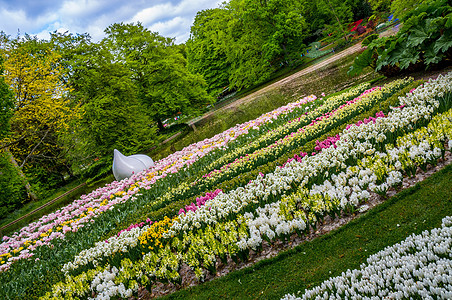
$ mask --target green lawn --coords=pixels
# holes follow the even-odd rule
[[[355,269],[365,262],[367,257],[389,246],[404,240],[410,234],[417,233],[440,226],[442,218],[452,214],[452,165],[449,165],[431,177],[409,189],[403,191],[339,229],[314,240],[302,244],[291,250],[281,253],[277,257],[262,261],[251,267],[231,273],[221,278],[184,290],[168,295],[163,299],[217,299],[221,297],[229,299],[278,299],[288,293],[296,293],[317,285],[332,276],[336,276],[349,269]]]

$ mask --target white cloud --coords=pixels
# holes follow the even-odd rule
[[[34,19],[28,19],[24,10],[11,11],[4,9],[0,9],[0,18],[1,22],[0,25],[0,29],[6,33],[15,36],[19,30],[21,34],[28,33],[35,34],[34,30],[38,30],[46,26],[47,22],[52,22],[57,18],[57,14],[50,13],[43,15],[38,16]]]
[[[174,18],[163,22],[158,22],[151,25],[148,29],[154,32],[159,32],[159,34],[163,36],[172,38],[176,38],[176,43],[184,43],[189,37],[189,29],[187,32],[186,28],[190,28],[192,24],[193,20],[191,19],[179,17]]]
[[[166,17],[168,17],[168,15],[174,15],[174,6],[173,6],[169,3],[166,4],[156,5],[155,6],[146,8],[142,10],[137,13],[131,18],[130,22],[140,22],[144,24],[151,24],[156,21]]]
[[[104,37],[104,31],[110,24],[122,22],[127,23],[140,22],[146,27],[166,37],[175,37],[177,43],[185,42],[189,36],[190,28],[197,12],[204,9],[217,7],[224,1],[220,0],[155,0],[151,1],[143,0],[108,0],[47,0],[45,8],[34,3],[23,0],[17,2],[15,6],[10,5],[5,8],[0,8],[0,29],[13,36],[20,30],[21,34],[26,33],[45,39],[49,37],[48,33],[56,30],[60,32],[68,31],[72,33],[89,33],[95,42]],[[29,4],[33,3],[33,7]]]
[[[224,1],[218,0],[214,2],[210,0],[183,0],[175,5],[171,3],[158,4],[144,9],[138,12],[131,18],[129,22],[140,22],[150,30],[158,33],[163,36],[167,37],[176,38],[176,43],[184,43],[189,37],[190,29],[197,12],[204,9],[217,7]]]
[[[103,4],[101,1],[75,0],[65,1],[60,9],[59,9],[61,13],[72,19],[77,18],[81,18],[87,15],[89,15],[102,10],[105,5],[105,1]]]

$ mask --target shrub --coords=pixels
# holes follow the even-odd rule
[[[372,38],[366,50],[360,55],[355,60],[349,71],[349,75],[355,75],[361,73],[364,68],[369,66],[386,76],[391,76],[405,69],[412,71],[431,66],[452,58],[452,7],[448,4],[447,0],[435,0],[418,6],[407,14],[403,20],[403,26],[395,36],[376,39]]]
[[[14,210],[18,207],[21,206],[23,202],[27,200],[27,196],[23,181],[20,176],[16,169],[9,160],[8,154],[0,150],[0,191],[1,189],[0,198],[0,218],[4,218],[7,214]]]

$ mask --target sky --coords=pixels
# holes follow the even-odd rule
[[[197,12],[205,9],[216,8],[225,0],[0,0],[0,30],[13,37],[17,36],[19,31],[21,35],[28,34],[43,39],[49,39],[49,32],[59,31],[63,33],[67,31],[74,34],[89,33],[93,41],[100,41],[104,36],[104,30],[110,25],[116,23],[135,23],[140,22],[148,29],[165,37],[175,38],[177,44],[184,43],[189,38],[190,30]]]

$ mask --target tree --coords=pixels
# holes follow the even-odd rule
[[[1,51],[5,58],[5,71],[3,77],[13,93],[14,105],[11,120],[11,133],[0,142],[2,148],[7,149],[12,161],[16,165],[25,182],[25,177],[22,172],[34,173],[33,166],[44,167],[49,174],[53,172],[64,182],[64,158],[65,150],[59,142],[59,137],[67,131],[71,120],[80,116],[78,108],[70,105],[67,96],[70,90],[62,81],[63,67],[59,62],[61,57],[57,52],[53,51],[48,43],[27,35],[22,38],[18,37],[13,40],[2,34],[1,41]],[[32,191],[28,187],[29,197],[34,198]],[[42,178],[50,178],[47,174]]]
[[[230,84],[240,89],[264,82],[276,70],[282,65],[294,65],[294,57],[299,57],[303,46],[303,41],[307,34],[307,25],[303,15],[305,6],[303,1],[295,1],[269,0],[263,1],[241,0],[231,0],[226,7],[230,10],[233,17],[228,24],[229,32],[229,37],[227,49],[227,56],[231,66]]]
[[[82,34],[73,34],[68,32],[62,33],[56,31],[51,33],[49,43],[53,51],[55,51],[61,55],[59,62],[62,67],[63,65],[61,77],[64,83],[71,88],[71,93],[68,95],[72,105],[78,105],[78,99],[71,96],[81,88],[77,84],[80,74],[85,69],[86,63],[91,54],[90,46],[92,45],[91,38],[88,33]]]
[[[187,67],[187,61],[175,45],[172,39],[163,37],[146,29],[140,23],[134,24],[126,24],[120,23],[109,26],[105,31],[108,36],[102,41],[115,56],[115,60],[123,62],[131,71],[133,79],[138,91],[138,98],[147,106],[149,116],[157,122],[159,129],[163,130],[162,120],[178,112],[187,114],[199,112],[206,105],[213,102],[213,97],[209,97],[205,89],[207,85],[200,75],[190,73]]]
[[[10,121],[12,114],[12,110],[14,106],[12,95],[11,91],[10,91],[8,86],[5,82],[4,78],[2,77],[3,71],[3,58],[0,54],[0,140],[8,134],[10,127]]]
[[[52,154],[58,157],[59,145],[55,144],[55,138],[69,129],[68,123],[73,119],[81,117],[77,107],[71,107],[67,98],[70,89],[61,82],[62,67],[59,63],[61,56],[56,52],[51,50],[48,44],[26,35],[24,39],[12,39],[2,47],[6,57],[4,78],[14,94],[14,104],[13,115],[11,119],[11,134],[8,138],[3,140],[3,144],[8,144],[16,159],[19,159],[21,168],[30,160],[39,156]]]
[[[394,0],[367,0],[370,4],[373,10],[376,11],[382,12],[383,11],[388,11],[391,5],[391,2]],[[402,1],[406,1],[408,0],[404,0]]]
[[[384,12],[388,11],[394,14],[394,17],[400,19],[404,17],[407,13],[419,5],[426,3],[433,2],[436,0],[368,0],[368,1],[374,10],[380,12]]]
[[[126,66],[119,62],[115,62],[110,52],[100,46],[85,75],[83,87],[79,95],[84,97],[83,102],[84,114],[81,125],[82,136],[88,139],[87,144],[97,156],[111,156],[113,149],[117,148],[126,153],[132,154],[139,150],[145,149],[152,143],[155,131],[151,127],[151,121],[147,116],[144,108],[137,97],[137,91],[132,79],[131,71]]]
[[[72,102],[80,105],[83,112],[83,116],[71,123],[72,130],[64,136],[63,142],[68,150],[66,156],[74,172],[79,173],[91,180],[102,177],[111,171],[112,153],[115,148],[126,154],[132,154],[146,150],[154,143],[156,130],[143,105],[138,98],[138,90],[133,80],[133,72],[126,66],[124,61],[117,59],[104,42],[92,43],[88,35],[54,34],[51,39],[54,46],[62,55],[67,66],[69,83],[71,87],[70,98]]]
[[[436,1],[434,0],[393,0],[390,7],[391,12],[393,12],[395,17],[400,19],[404,17],[412,10],[418,6],[422,4],[428,4]]]
[[[4,149],[0,151],[0,191],[1,189],[0,198],[0,219],[6,217],[8,213],[21,206],[23,202],[27,199],[27,194],[24,186],[23,181],[17,170],[11,162],[10,158],[8,153]]]
[[[207,91],[212,95],[216,95],[223,90],[223,88],[229,85],[230,68],[231,64],[227,59],[225,45],[227,40],[228,28],[228,23],[231,17],[228,10],[223,8],[217,8],[198,12],[192,25],[190,31],[190,37],[186,44],[187,49],[188,67],[191,72],[201,74],[207,83]]]
[[[269,61],[279,60],[286,64],[292,65],[293,58],[298,57],[302,47],[304,47],[303,40],[307,35],[306,31],[307,27],[305,19],[302,14],[304,13],[304,1],[266,0],[259,3],[255,1],[247,0],[246,5],[245,16],[254,22],[265,34],[265,41],[263,45],[264,56]]]
[[[16,169],[12,164],[9,157],[9,154],[3,148],[0,152],[0,218],[4,217],[11,211],[20,205],[21,201],[26,199],[25,189],[21,179]],[[3,72],[3,59],[0,55],[0,140],[9,134],[9,121],[12,115],[13,104],[13,99],[12,94],[9,89],[2,76]]]

